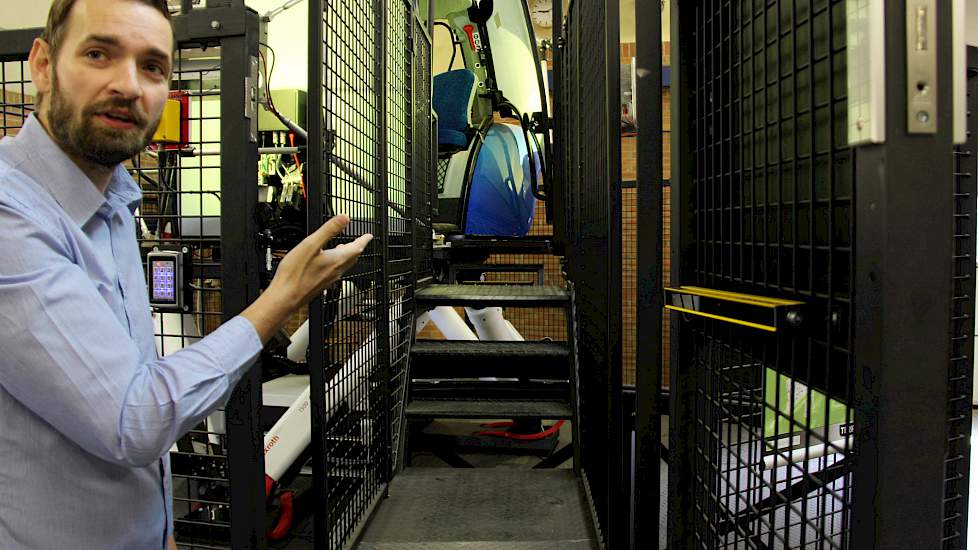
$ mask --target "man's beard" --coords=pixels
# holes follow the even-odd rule
[[[80,109],[69,103],[54,70],[48,117],[49,129],[56,141],[66,153],[103,167],[111,168],[141,152],[151,141],[159,122],[158,118],[153,124],[149,124],[146,115],[140,111],[135,101],[116,98],[103,101]],[[116,108],[127,109],[135,127],[127,130],[111,128],[95,122],[96,116]]]

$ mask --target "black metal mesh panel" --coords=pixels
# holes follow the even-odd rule
[[[35,92],[31,81],[30,70],[26,60],[14,60],[12,61],[0,61],[0,104],[2,104],[2,117],[0,117],[0,137],[16,135],[26,118],[34,111],[34,100]]]
[[[975,249],[976,179],[978,134],[973,130],[975,122],[974,113],[978,105],[978,68],[971,67],[968,74],[968,139],[966,144],[956,147],[954,152],[955,174],[954,188],[955,216],[954,240],[951,351],[948,379],[947,412],[948,426],[944,484],[944,533],[943,548],[947,550],[967,548],[968,510],[971,447],[970,436],[973,415],[971,411],[974,355],[973,340],[975,322],[973,314],[975,310]]]
[[[562,198],[563,225],[555,227],[566,241],[568,276],[575,290],[575,320],[578,350],[580,437],[582,475],[602,538],[609,547],[618,547],[625,505],[621,458],[621,238],[620,155],[618,77],[620,53],[617,32],[618,3],[598,2],[571,2],[562,45],[555,56],[563,81],[558,99],[561,124],[559,153],[563,159],[558,197]]]
[[[390,369],[389,392],[390,396],[391,452],[399,448],[402,424],[401,420],[406,392],[408,358],[414,334],[414,291],[415,285],[414,242],[415,236],[413,230],[415,216],[414,195],[418,192],[416,180],[410,179],[413,157],[411,134],[412,128],[412,51],[409,40],[412,27],[411,8],[400,1],[390,1],[387,5],[387,67],[387,107],[388,229],[387,274],[390,311]]]
[[[132,160],[131,172],[143,191],[143,200],[136,217],[140,246],[144,255],[155,248],[167,250],[187,249],[192,266],[192,296],[187,297],[190,308],[186,313],[154,311],[154,330],[161,356],[184,348],[216,329],[223,321],[221,213],[221,99],[220,95],[221,47],[180,49],[176,58],[172,82],[173,96],[186,102],[187,142],[180,144],[157,146]],[[228,466],[228,449],[223,408],[178,441],[171,457],[174,497],[174,529],[177,540],[186,548],[207,548],[231,545],[231,499]]]
[[[851,483],[849,456],[852,443],[851,279],[852,265],[852,154],[848,147],[846,127],[845,4],[842,0],[788,2],[703,0],[695,5],[694,51],[683,51],[691,68],[689,89],[692,189],[688,190],[689,246],[682,251],[683,284],[805,301],[805,323],[798,329],[771,335],[749,328],[698,318],[679,321],[686,334],[676,371],[695,378],[694,419],[695,472],[693,522],[697,548],[841,548],[846,546]]]
[[[333,244],[347,242],[361,233],[372,233],[376,238],[351,271],[327,295],[323,304],[324,337],[323,364],[310,367],[325,369],[325,433],[317,436],[325,441],[326,494],[314,496],[326,503],[328,548],[343,548],[387,479],[386,466],[388,405],[383,394],[387,329],[384,318],[400,319],[398,311],[383,312],[387,302],[383,242],[385,195],[388,176],[384,172],[385,121],[381,120],[384,97],[380,72],[388,61],[380,57],[384,29],[380,2],[325,2],[322,23],[324,75],[322,85],[326,159],[322,199],[326,207],[323,223],[334,214],[348,214],[352,220],[348,231]],[[397,227],[397,217],[390,220],[392,233]],[[388,169],[396,171],[401,168],[396,161]],[[405,198],[402,186],[395,201]],[[391,116],[400,116],[397,108]]]
[[[434,180],[437,176],[434,170],[435,152],[432,141],[432,105],[431,40],[424,25],[415,19],[412,37],[413,54],[410,67],[413,72],[412,90],[413,98],[413,127],[412,142],[414,155],[413,159],[411,180],[414,191],[415,223],[415,264],[419,283],[430,281],[433,276],[432,251],[432,214],[433,200],[437,200],[437,195],[432,195],[433,187],[438,184]],[[427,17],[427,11],[422,16]]]

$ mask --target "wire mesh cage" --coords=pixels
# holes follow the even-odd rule
[[[430,107],[427,115],[416,109],[413,100],[415,55],[414,50],[409,44],[415,24],[410,7],[402,2],[387,2],[387,58],[386,62],[388,177],[388,213],[389,217],[387,253],[388,303],[392,305],[389,322],[390,340],[390,370],[385,394],[389,396],[390,428],[390,453],[400,449],[402,418],[408,380],[406,375],[411,342],[414,336],[414,292],[418,275],[416,244],[425,213],[430,211],[430,204],[423,198],[419,209],[417,195],[423,195],[425,179],[416,174],[417,158],[424,155],[424,146],[419,143],[421,151],[413,147],[418,128],[426,133],[430,127]],[[420,115],[423,126],[414,125]]]
[[[436,202],[438,181],[442,178],[441,165],[447,170],[447,163],[436,166],[437,132],[434,132],[431,101],[432,93],[432,44],[427,25],[421,23],[421,18],[427,20],[427,10],[422,14],[419,6],[414,12],[421,17],[413,21],[410,35],[413,52],[409,66],[413,75],[411,94],[414,100],[413,105],[411,142],[413,147],[412,179],[414,183],[415,235],[415,263],[418,281],[424,285],[433,278],[432,212]]]
[[[571,2],[555,57],[555,69],[561,77],[555,111],[558,118],[557,149],[561,165],[555,187],[555,239],[567,256],[567,275],[575,294],[575,325],[579,374],[578,408],[580,417],[579,438],[581,473],[604,545],[615,548],[623,543],[626,499],[623,474],[621,317],[622,305],[620,108],[618,95],[620,54],[618,24],[619,6],[609,2]]]
[[[687,63],[693,63],[688,90],[692,174],[689,189],[683,190],[690,226],[687,245],[681,249],[684,283],[707,288],[803,301],[806,323],[794,331],[790,327],[775,334],[715,320],[682,315],[678,369],[689,373],[693,389],[694,510],[688,511],[696,548],[846,548],[852,483],[850,455],[853,444],[853,391],[851,302],[852,280],[852,155],[846,133],[846,37],[845,2],[704,2],[686,12],[693,33],[688,40]]]
[[[390,480],[400,437],[408,355],[414,332],[414,291],[426,244],[430,251],[430,155],[430,86],[418,72],[430,66],[429,59],[418,60],[418,32],[412,6],[399,1],[362,3],[350,1],[313,4],[312,13],[322,10],[322,18],[313,17],[310,37],[321,36],[322,44],[311,46],[312,55],[323,55],[321,89],[312,91],[311,105],[319,105],[325,138],[321,173],[310,182],[310,194],[319,196],[324,207],[316,226],[336,214],[348,214],[352,219],[347,231],[332,244],[347,242],[366,232],[375,237],[356,265],[322,301],[321,308],[311,314],[311,342],[323,342],[311,355],[314,385],[319,374],[324,378],[325,393],[313,398],[314,426],[314,438],[323,446],[318,465],[324,474],[317,530],[317,545],[337,549],[349,544]],[[417,229],[427,223],[427,233]]]
[[[325,501],[327,520],[327,547],[341,548],[386,480],[378,460],[385,447],[383,422],[386,417],[379,391],[372,391],[382,380],[386,312],[382,295],[385,290],[383,254],[379,239],[362,255],[357,266],[345,275],[338,290],[323,299],[323,340],[311,339],[314,345],[324,342],[326,423],[323,428],[326,494],[317,496]],[[350,230],[336,242],[349,242],[355,234],[370,233],[382,238],[381,192],[385,182],[380,135],[383,130],[381,76],[384,61],[380,58],[383,20],[376,3],[327,2],[322,13],[324,62],[323,99],[327,159],[321,195],[327,210],[321,222],[327,221],[334,214],[347,213],[351,219]],[[351,301],[356,307],[342,307]]]

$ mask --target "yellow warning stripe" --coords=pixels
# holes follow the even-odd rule
[[[677,288],[665,288],[664,290],[675,293],[693,295],[705,297],[771,309],[779,307],[804,305],[804,302],[771,298],[754,295],[724,291],[692,286],[684,286]]]
[[[727,322],[739,325],[757,329],[769,332],[777,332],[777,328],[770,326],[736,319],[689,309],[679,307],[670,305],[666,305],[665,308],[667,309],[704,317]]]

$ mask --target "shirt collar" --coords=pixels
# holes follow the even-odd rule
[[[15,144],[24,154],[25,162],[20,168],[47,190],[75,223],[83,226],[106,202],[111,209],[126,207],[132,213],[141,201],[141,190],[121,163],[114,169],[105,195],[101,194],[91,181],[51,138],[35,116],[31,114],[15,138]]]

